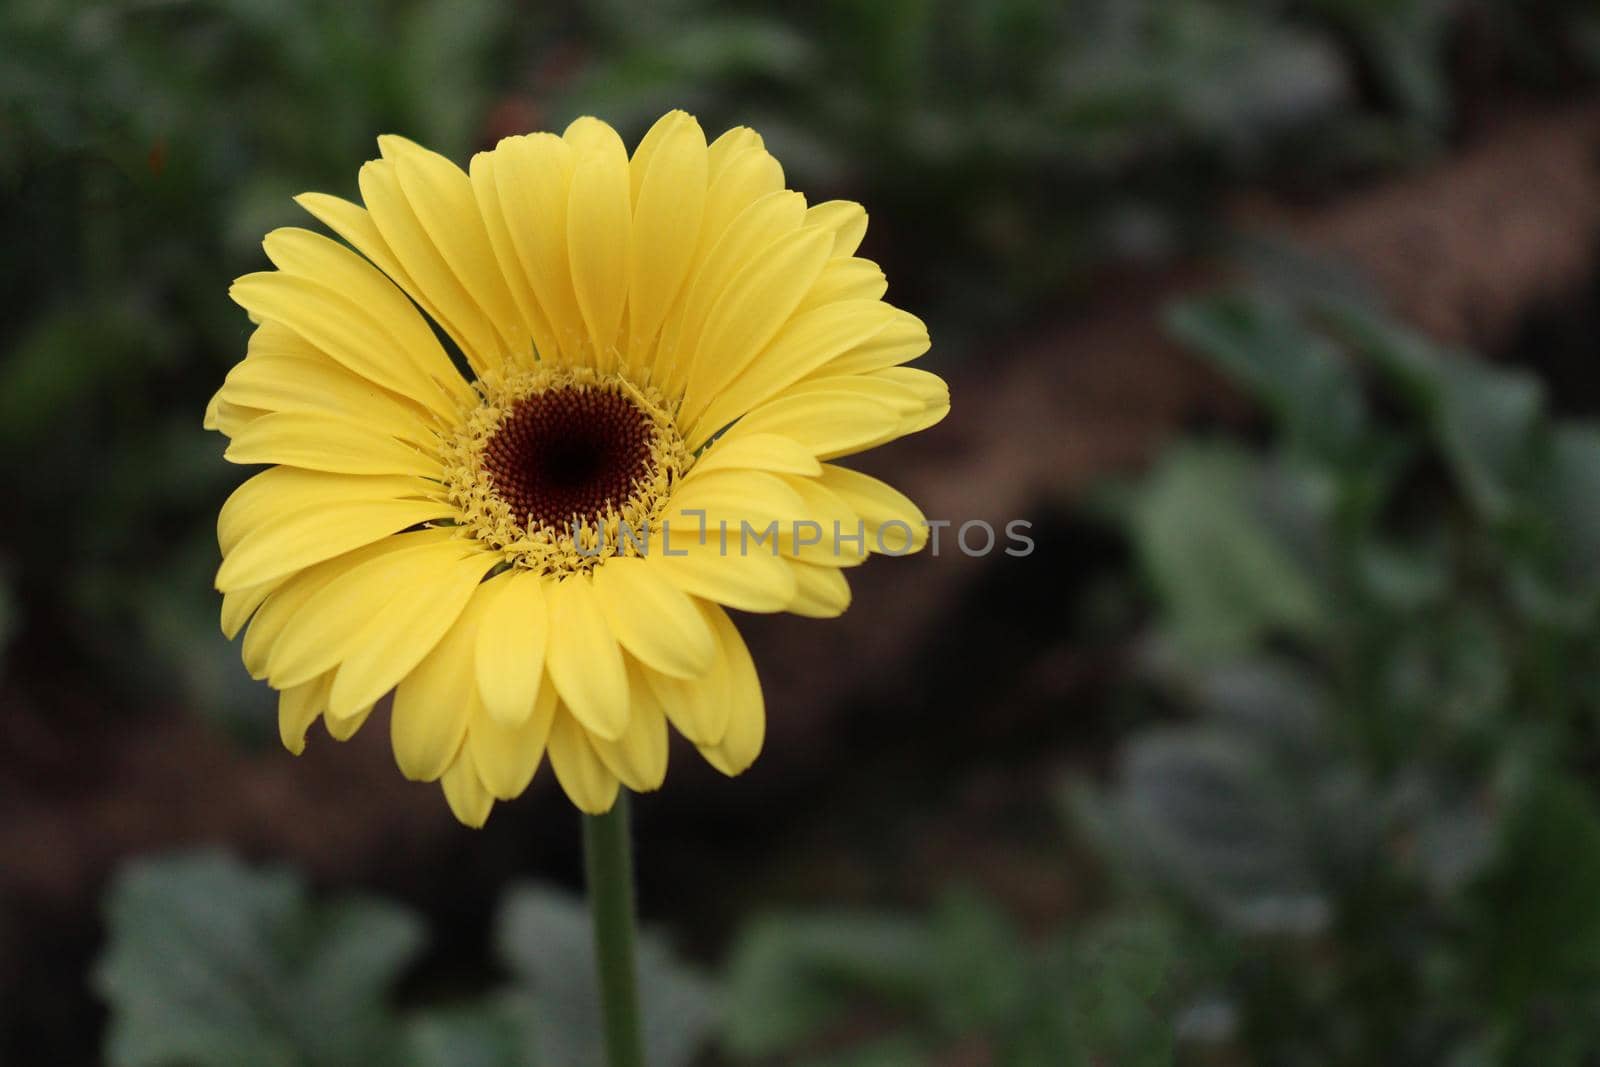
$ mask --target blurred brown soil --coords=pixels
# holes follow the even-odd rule
[[[251,854],[295,861],[323,879],[357,879],[435,861],[460,841],[435,787],[406,784],[394,769],[382,710],[354,741],[339,746],[317,731],[304,757],[292,759],[273,746],[249,753],[190,715],[104,716],[87,707],[69,714],[7,698],[0,728],[8,775],[0,787],[0,917],[15,923],[27,914],[80,912],[120,859],[150,850],[213,841],[233,843]],[[1195,418],[1229,417],[1239,409],[1223,385],[1162,336],[1160,311],[1171,298],[1225,280],[1219,267],[1194,263],[1178,269],[1105,278],[1096,299],[1048,328],[1008,341],[1003,359],[978,351],[949,373],[954,409],[939,429],[873,454],[864,467],[893,481],[937,519],[987,521],[1000,531],[1010,519],[1036,517],[1105,475],[1134,468]],[[1531,305],[1575,291],[1591,277],[1600,219],[1600,108],[1585,106],[1554,115],[1505,117],[1438,165],[1312,208],[1240,203],[1240,224],[1350,266],[1367,278],[1398,315],[1444,338],[1492,350],[1505,340]],[[676,758],[672,788],[648,806],[679,815],[742,805],[754,824],[767,800],[824,793],[851,710],[883,705],[904,716],[920,655],[944,629],[972,621],[950,609],[1007,557],[970,558],[952,549],[953,527],[940,554],[872,562],[853,576],[856,603],[842,619],[823,623],[780,616],[742,619],[766,683],[770,725],[767,753],[736,789],[723,788],[712,806],[703,785],[716,777],[691,758]],[[949,864],[961,840],[983,836],[975,826],[923,844],[913,865],[930,871]],[[5,946],[27,940],[17,926],[0,930],[0,990],[20,979],[22,963]],[[1061,687],[1066,701],[1081,672],[1071,663],[1027,683]],[[549,796],[496,817],[525,827],[528,810],[555,810]],[[1024,897],[1039,890],[1030,873],[1002,872]],[[938,724],[904,723],[904,731],[939,729]]]

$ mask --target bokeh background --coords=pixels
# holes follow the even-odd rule
[[[1470,1067],[1600,1064],[1600,256],[1600,16],[1590,0],[829,0],[814,3],[426,0],[7,0],[0,9],[0,892],[0,1062],[125,1067],[584,1067],[597,1063],[575,816],[547,775],[476,834],[455,827],[435,789],[402,781],[380,721],[343,745],[319,734],[297,761],[276,745],[273,704],[216,629],[214,512],[241,476],[199,424],[204,403],[244,348],[248,322],[224,294],[232,277],[264,266],[260,236],[303,219],[289,197],[308,188],[350,196],[377,132],[401,132],[463,161],[500,138],[598,113],[634,140],[659,112],[684,106],[711,131],[753,124],[810,199],[859,198],[873,216],[863,253],[886,267],[892,300],[927,319],[955,407],[946,423],[867,462],[944,520],[1031,521],[1032,555],[877,560],[861,573],[843,620],[743,619],[766,685],[771,725],[763,760],[732,783],[677,751],[667,789],[635,804],[653,1064],[905,1067],[1224,1065]]]

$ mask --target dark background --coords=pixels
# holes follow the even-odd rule
[[[666,108],[690,109],[710,133],[752,124],[809,199],[858,198],[873,217],[863,252],[888,271],[891,300],[926,319],[954,404],[945,424],[863,460],[941,519],[1032,522],[1033,555],[878,559],[853,578],[857,602],[841,621],[742,618],[765,683],[771,726],[762,761],[730,782],[675,749],[668,787],[635,803],[643,916],[665,936],[646,977],[660,1064],[1573,1065],[1600,1063],[1600,466],[1596,232],[1600,232],[1600,16],[1580,0],[1070,0],[588,3],[10,0],[0,11],[0,442],[0,1062],[73,1065],[368,1064],[582,1067],[593,1056],[581,916],[577,818],[546,774],[478,834],[457,828],[435,790],[400,779],[381,719],[343,746],[318,733],[298,760],[277,746],[273,702],[216,630],[214,512],[241,475],[199,425],[205,401],[243,351],[249,323],[224,294],[232,277],[264,266],[260,236],[304,219],[289,198],[309,188],[349,196],[377,133],[398,131],[463,162],[501,137],[599,114],[631,143]]]

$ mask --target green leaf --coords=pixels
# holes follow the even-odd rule
[[[1167,314],[1170,330],[1265,406],[1283,426],[1291,443],[1319,457],[1337,460],[1352,457],[1367,426],[1367,413],[1360,383],[1347,359],[1325,338],[1306,328],[1288,306],[1256,296],[1232,294],[1177,303]]]
[[[384,1004],[391,987],[422,946],[423,930],[414,916],[396,906],[354,896],[323,903],[312,902],[299,878],[285,870],[251,870],[224,854],[204,853],[135,862],[118,875],[108,899],[109,946],[95,967],[93,982],[112,1008],[105,1053],[112,1067],[325,1067],[393,1061],[398,1053],[396,1030]]]
[[[1440,450],[1464,494],[1482,516],[1498,522],[1511,516],[1520,488],[1529,482],[1537,468],[1545,400],[1542,384],[1529,374],[1488,364],[1467,354],[1439,349],[1420,336],[1346,307],[1330,312],[1341,330],[1377,367],[1426,421],[1433,442]]]
[[[1274,478],[1248,455],[1226,446],[1183,446],[1169,453],[1149,477],[1132,508],[1131,527],[1138,553],[1170,620],[1180,647],[1202,656],[1220,656],[1246,649],[1273,630],[1312,633],[1325,625],[1325,598],[1293,540],[1306,526],[1306,513],[1321,506],[1309,498],[1309,486],[1290,477]]]
[[[424,1012],[407,1022],[406,1033],[409,1056],[406,1067],[540,1067],[534,1053],[536,1042],[531,1006],[513,993],[480,1003]]]
[[[524,885],[507,893],[496,921],[495,942],[500,955],[517,980],[517,993],[534,1019],[537,1062],[544,1067],[605,1067],[596,965],[588,909],[582,900],[548,887]],[[663,939],[643,931],[637,943],[637,963],[645,1046],[651,1050],[652,1067],[685,1067],[709,1038],[716,1021],[716,995],[711,982],[679,960]]]
[[[936,962],[934,1007],[943,1029],[958,1034],[976,1031],[1004,1032],[1015,1027],[1031,988],[1031,955],[1009,918],[993,902],[969,890],[951,889],[943,894],[931,922]]]
[[[728,968],[729,1007],[726,1016],[725,1042],[734,1053],[759,1056],[786,1051],[842,1019],[850,1008],[868,1000],[897,1006],[926,1004],[938,965],[937,951],[925,926],[909,918],[855,914],[817,916],[772,916],[755,921],[741,933]]]

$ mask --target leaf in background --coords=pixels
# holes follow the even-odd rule
[[[1329,906],[1318,880],[1316,855],[1303,808],[1307,782],[1284,775],[1264,749],[1217,729],[1154,730],[1137,738],[1121,756],[1119,781],[1109,801],[1124,846],[1158,881],[1175,886],[1229,924],[1249,932],[1313,933],[1327,923]]]
[[[547,887],[529,885],[515,888],[504,897],[494,931],[498,952],[518,981],[517,993],[535,1021],[537,1061],[542,1067],[604,1067],[605,1060],[590,916],[582,900]],[[651,1067],[685,1067],[706,1042],[716,1021],[716,993],[709,981],[680,961],[659,937],[645,932],[637,943],[637,961],[645,1046],[651,1050]]]
[[[1293,446],[1302,447],[1318,458],[1335,461],[1352,459],[1367,428],[1367,410],[1360,383],[1348,360],[1325,338],[1306,328],[1288,306],[1260,297],[1235,294],[1180,302],[1167,313],[1170,330],[1266,407],[1283,426]]]
[[[1174,978],[1181,956],[1171,924],[1155,916],[1112,915],[1093,924],[1073,940],[1074,974],[1072,997],[1073,1028],[1091,1063],[1113,1063],[1121,1067],[1165,1067],[1175,1062],[1176,1044]]]
[[[1014,1029],[1032,986],[1031,953],[1009,918],[997,905],[969,890],[953,889],[945,891],[931,919],[935,958],[934,1006],[943,1029],[956,1034],[980,1031],[1004,1033]]]
[[[1189,445],[1170,451],[1148,478],[1131,509],[1130,526],[1139,556],[1173,627],[1180,647],[1201,656],[1217,656],[1245,649],[1272,631],[1312,633],[1325,624],[1325,598],[1301,559],[1289,548],[1288,526],[1267,521],[1268,504],[1292,506],[1278,511],[1306,511],[1314,505],[1305,498],[1308,487],[1289,478],[1270,478],[1263,467],[1246,453],[1230,447]]]
[[[822,916],[773,916],[758,920],[741,933],[727,971],[728,1004],[725,1032],[728,1049],[742,1055],[760,1056],[785,1051],[846,1017],[850,1009],[867,1001],[897,1006],[924,1003],[935,980],[939,960],[926,926],[908,918],[856,914]]]
[[[1589,424],[1567,423],[1556,426],[1550,436],[1548,452],[1528,490],[1528,528],[1520,544],[1512,545],[1515,589],[1522,604],[1538,618],[1575,624],[1592,617],[1600,596],[1600,428]]]
[[[1500,852],[1479,896],[1482,978],[1493,992],[1504,1022],[1527,1027],[1538,995],[1578,988],[1600,992],[1600,842],[1600,815],[1590,790],[1565,777],[1545,775],[1530,783],[1528,791],[1506,822]]]
[[[424,1012],[408,1021],[406,1028],[408,1054],[405,1067],[546,1067],[535,1058],[536,1032],[532,1023],[532,1010],[525,998],[509,995],[476,1004]]]
[[[121,872],[112,887],[107,912],[111,941],[94,970],[94,984],[112,1008],[104,1053],[111,1067],[344,1067],[349,1064],[395,1062],[398,1052],[396,1027],[385,1005],[391,987],[422,946],[423,928],[411,914],[391,904],[353,896],[326,903],[312,902],[301,879],[284,870],[252,870],[221,853],[203,853],[138,861]]]
[[[1420,336],[1346,307],[1330,311],[1341,332],[1386,376],[1423,418],[1459,485],[1480,515],[1495,522],[1510,518],[1518,496],[1536,472],[1545,400],[1542,384],[1530,374],[1515,369],[1487,364],[1469,355],[1437,348]]]

